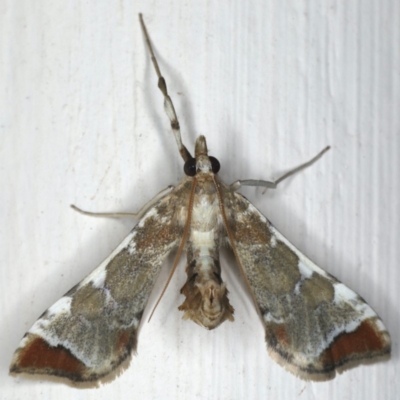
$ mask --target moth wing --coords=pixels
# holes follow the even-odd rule
[[[182,233],[182,228],[175,217],[183,194],[177,199],[173,191],[150,209],[131,232],[108,258],[96,269],[45,312],[25,335],[14,355],[10,369],[11,373],[45,374],[64,377],[74,381],[91,381],[96,380],[110,373],[136,350],[138,329],[143,311],[160,270],[162,262],[171,250],[178,243]]]
[[[381,320],[368,304],[357,294],[312,262],[297,249],[244,197],[236,192],[226,196],[225,205],[235,253],[252,293],[264,323],[268,348],[271,357],[288,370],[303,379],[310,380],[328,380],[334,377],[335,373],[356,365],[389,357],[391,348],[390,337]]]

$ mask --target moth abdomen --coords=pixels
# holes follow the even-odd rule
[[[220,264],[218,259],[210,256],[201,256],[188,262],[187,270],[188,278],[180,292],[186,296],[185,302],[178,309],[185,312],[183,318],[192,320],[207,329],[214,329],[226,320],[233,321],[234,308],[229,304],[227,285],[222,281]]]

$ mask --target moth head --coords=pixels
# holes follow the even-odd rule
[[[208,151],[205,137],[202,135],[197,138],[195,148],[195,157],[190,159],[185,162],[184,167],[184,171],[186,175],[190,176],[194,176],[198,174],[207,174],[211,173],[216,174],[220,169],[220,164],[218,160],[214,157],[208,155]]]

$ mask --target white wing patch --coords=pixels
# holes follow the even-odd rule
[[[150,209],[134,229],[110,255],[90,274],[45,312],[27,333],[15,353],[10,371],[37,374],[47,374],[65,377],[73,381],[86,381],[97,380],[114,370],[137,348],[137,333],[143,311],[152,288],[160,270],[162,261],[178,242],[182,227],[173,224],[176,206],[179,202],[172,191]],[[179,189],[184,193],[184,188]]]
[[[265,325],[268,350],[272,357],[290,371],[304,379],[319,380],[333,379],[335,373],[369,360],[387,357],[390,353],[391,344],[389,335],[380,319],[368,304],[357,294],[312,262],[291,243],[246,199],[238,193],[228,194],[225,204],[230,213],[229,228],[237,256]]]
[[[330,276],[322,269],[315,264],[302,253],[290,242],[270,223],[270,230],[272,234],[275,238],[283,243],[296,254],[299,260],[299,269],[302,274],[306,278],[310,278],[313,272],[317,273],[327,278]],[[259,211],[253,206],[254,210],[256,210],[259,214]]]
[[[106,268],[109,264],[112,259],[125,248],[128,247],[130,254],[134,253],[135,244],[133,240],[137,232],[133,231],[127,235],[127,236],[117,247],[96,269],[80,282],[78,289],[86,285],[91,284],[96,288],[103,288],[106,279],[107,273]]]

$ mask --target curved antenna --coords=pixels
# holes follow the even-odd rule
[[[171,127],[180,153],[182,157],[185,162],[193,157],[192,156],[184,145],[183,145],[181,137],[180,126],[176,112],[171,99],[169,95],[167,90],[167,86],[164,78],[161,73],[157,60],[155,56],[145,24],[143,20],[142,14],[139,14],[140,23],[142,28],[145,39],[146,44],[149,51],[154,68],[158,77],[158,86],[162,93],[164,97],[164,109],[170,121]]]
[[[251,295],[257,311],[260,317],[262,318],[254,292],[252,289],[246,274],[245,273],[244,269],[234,242],[232,233],[229,227],[228,219],[226,213],[221,190],[220,185],[217,180],[215,175],[213,175],[213,181],[216,191],[222,218],[230,244],[232,249],[240,271],[247,287]]]
[[[149,317],[148,321],[149,323],[158,305],[162,298],[165,293],[168,286],[177,267],[180,258],[185,244],[188,236],[191,220],[195,190],[197,184],[197,180],[198,179],[194,178],[189,198],[188,211],[184,230],[181,242],[176,255],[173,266],[166,283]]]

